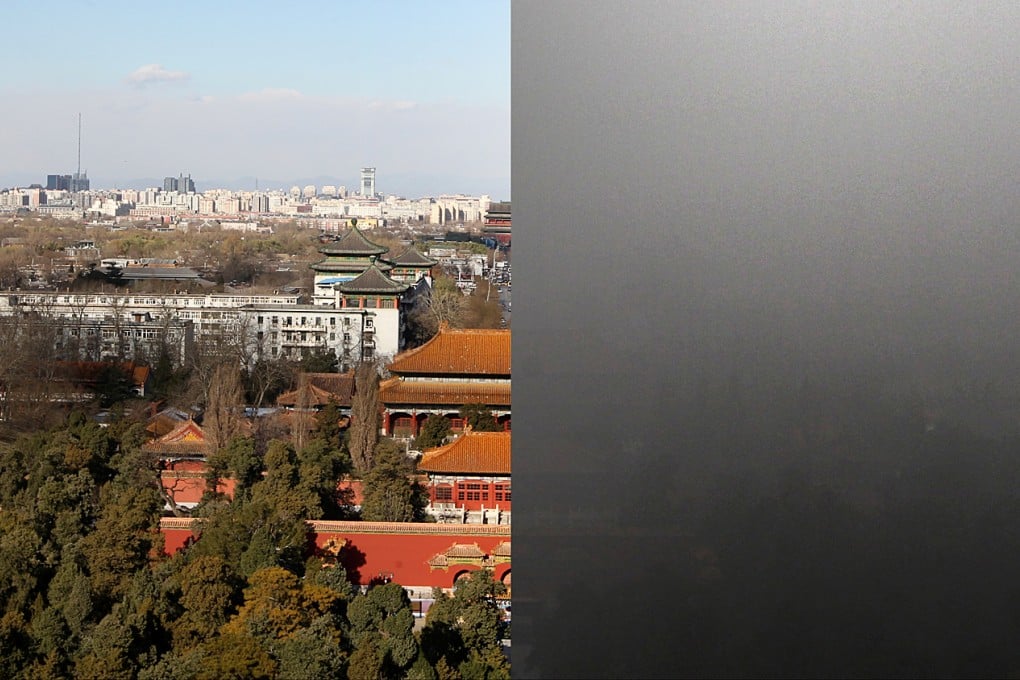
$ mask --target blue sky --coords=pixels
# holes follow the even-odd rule
[[[361,165],[377,166],[379,190],[411,196],[448,192],[482,193],[510,198],[510,39],[509,1],[441,2],[176,2],[156,3],[86,1],[39,3],[15,0],[3,9],[5,36],[0,48],[0,97],[19,104],[0,111],[0,187],[44,180],[47,173],[74,171],[77,113],[83,116],[82,165],[97,186],[190,172],[201,188],[260,176],[260,184],[328,178],[354,185]]]

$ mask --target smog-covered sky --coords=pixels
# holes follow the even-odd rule
[[[549,311],[579,324],[601,318],[590,331],[625,357],[637,348],[646,357],[677,348],[676,360],[748,361],[747,370],[833,368],[832,361],[910,373],[920,383],[1003,378],[1020,305],[1014,274],[1020,261],[1020,129],[1015,122],[1020,98],[1015,4],[894,3],[853,5],[822,3],[716,3],[672,8],[651,3],[639,11],[571,15],[576,34],[604,49],[558,50],[562,70],[527,69],[528,53],[521,51],[529,81],[518,89],[539,93],[546,106],[518,108],[519,135],[534,135],[538,168],[555,178],[556,192],[538,200],[570,200],[570,227],[540,231],[534,251],[521,258],[528,265],[585,280],[586,296],[542,301]],[[569,107],[571,125],[548,123]],[[551,156],[552,140],[570,152]]]
[[[517,590],[534,598],[518,605],[515,649],[535,649],[519,671],[539,677],[983,677],[1016,672],[1020,592],[1014,586],[1020,535],[1020,361],[1015,348],[1020,315],[1020,202],[1018,198],[1020,7],[1009,3],[610,3],[567,2],[544,8],[514,5],[515,312],[515,502],[529,509],[515,515]]]

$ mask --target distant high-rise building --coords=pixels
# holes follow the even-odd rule
[[[371,167],[369,168],[362,168],[361,173],[361,195],[364,197],[375,197],[376,193],[375,177],[377,168]]]
[[[166,192],[195,193],[195,185],[190,176],[190,175],[185,176],[182,172],[177,178],[171,177],[165,177],[164,181],[163,190]]]
[[[57,190],[69,191],[71,186],[71,175],[47,175],[47,183],[45,188],[52,191]]]
[[[89,191],[90,187],[90,182],[87,176],[87,172],[83,173],[76,172],[71,176],[70,185],[70,191],[74,192],[85,191]]]

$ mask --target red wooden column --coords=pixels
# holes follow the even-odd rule
[[[389,436],[391,435],[391,415],[388,411],[384,411],[383,418],[383,425],[384,435]]]

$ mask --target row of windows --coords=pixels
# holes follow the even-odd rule
[[[460,491],[457,495],[457,500],[478,501],[488,501],[490,495],[488,491],[483,492],[471,491],[466,492]],[[511,492],[504,493],[494,493],[495,501],[502,501],[511,502]],[[439,494],[439,488],[437,491],[436,500],[452,500],[449,497],[441,498]]]
[[[369,308],[396,309],[398,305],[397,300],[388,298],[380,298],[369,297],[365,298],[344,298],[343,303],[343,308]]]
[[[296,317],[288,317],[283,318],[283,325],[302,325],[300,326],[312,325],[319,327],[324,326],[322,317],[313,317],[311,321],[306,317],[300,317],[299,321],[295,322]],[[280,317],[274,316],[270,318],[270,325],[275,326],[280,325]],[[343,324],[346,328],[351,325],[351,317],[343,317]],[[265,325],[265,316],[257,316],[257,325]],[[366,328],[373,328],[373,319],[366,319],[365,324]],[[336,317],[330,317],[328,326],[336,327]]]
[[[155,329],[129,329],[121,331],[121,336],[127,338],[133,337],[136,338],[155,339],[159,337],[159,331]],[[105,338],[113,338],[116,334],[113,329],[102,329],[102,336]],[[81,331],[85,335],[92,336],[96,335],[96,328],[88,328]],[[79,330],[71,330],[68,334],[72,337],[79,337]]]
[[[491,493],[487,490],[478,490],[483,488],[488,485],[475,484],[458,484],[457,500],[480,501],[488,501]],[[435,498],[437,502],[453,500],[453,488],[444,486],[435,487]],[[495,501],[511,501],[511,492],[508,484],[505,491],[498,490],[493,494]],[[497,489],[501,489],[505,486],[501,484],[495,485]],[[464,488],[469,489],[465,491]]]

